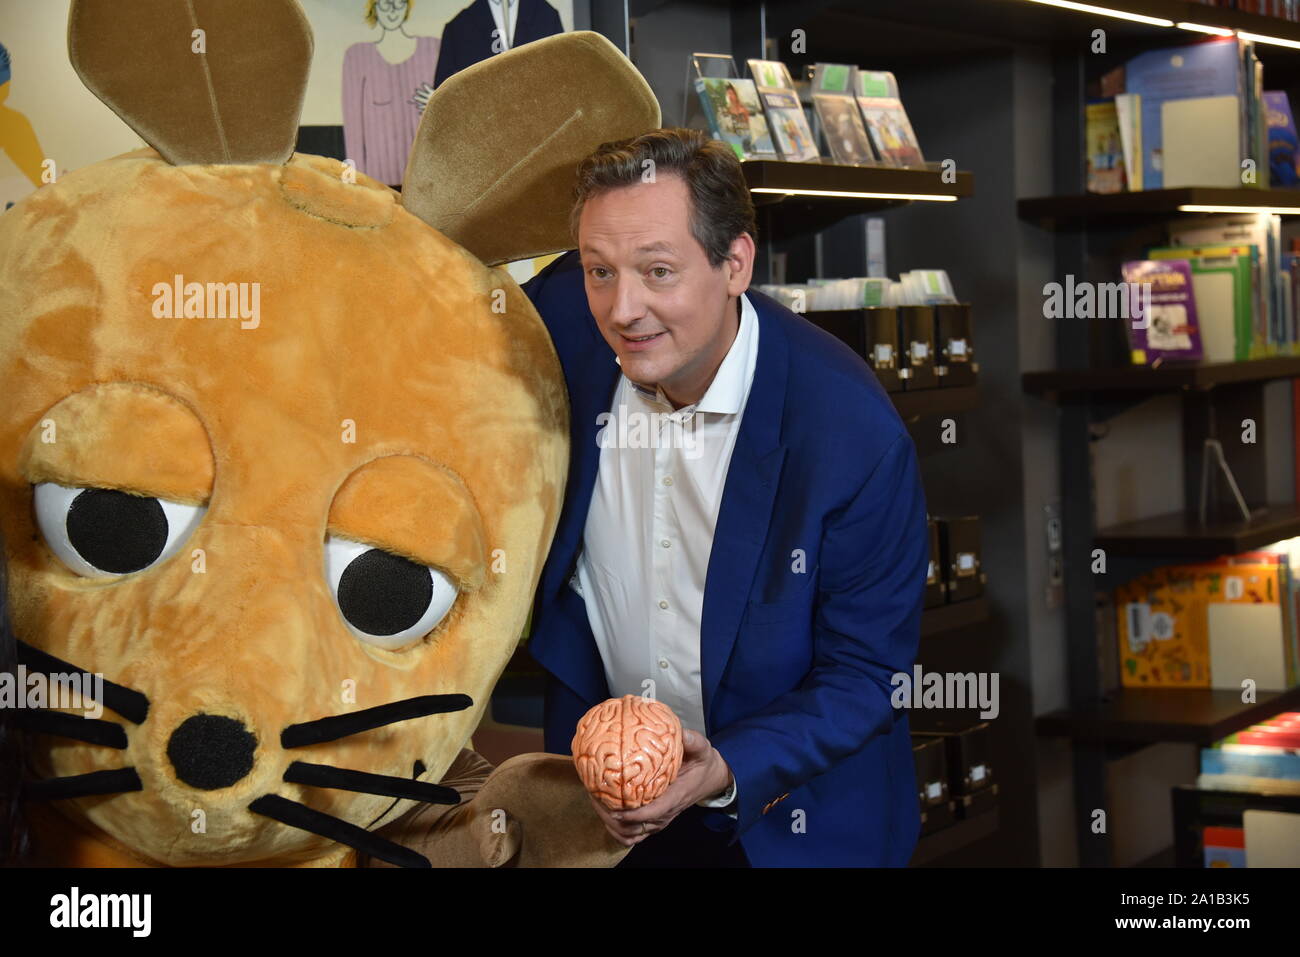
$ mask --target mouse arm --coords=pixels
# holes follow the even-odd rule
[[[475,752],[463,750],[440,783],[454,788],[463,796],[459,806],[423,805],[380,830],[380,835],[426,856],[434,867],[613,867],[631,850],[614,840],[591,806],[590,799],[569,756],[533,753],[512,757],[496,768]],[[372,858],[367,866],[392,866]]]

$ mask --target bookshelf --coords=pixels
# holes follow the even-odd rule
[[[1136,749],[1158,744],[1204,745],[1300,702],[1300,689],[1259,693],[1256,703],[1242,704],[1239,692],[1195,689],[1107,689],[1117,678],[1101,673],[1095,594],[1108,591],[1150,565],[1206,560],[1253,549],[1300,533],[1300,511],[1293,502],[1270,502],[1266,477],[1271,459],[1285,451],[1263,438],[1255,445],[1229,441],[1230,425],[1254,416],[1263,424],[1267,383],[1300,377],[1300,358],[1285,356],[1238,362],[1167,363],[1154,368],[1118,364],[1121,357],[1098,324],[1056,320],[1055,369],[1025,372],[1020,381],[1022,392],[1051,404],[1058,431],[1058,470],[1061,493],[1068,698],[1066,706],[1051,709],[1034,719],[1038,736],[1070,739],[1075,807],[1114,807],[1111,760]],[[1050,188],[1025,193],[1016,201],[1016,216],[1050,251],[1053,279],[1072,275],[1093,282],[1117,281],[1122,260],[1142,258],[1141,247],[1163,243],[1165,225],[1183,216],[1212,217],[1216,212],[1183,209],[1189,206],[1300,213],[1300,190],[1193,187],[1100,195],[1085,193],[1083,112],[1089,80],[1126,59],[1123,52],[1102,60],[1082,49],[1055,58],[1052,109],[1060,125],[1053,130]],[[1161,473],[1182,472],[1182,507],[1114,524],[1097,522],[1098,499],[1118,492],[1098,485],[1096,442],[1108,435],[1110,420],[1136,405],[1166,395],[1176,396],[1181,419],[1181,462],[1164,464]],[[1196,516],[1204,440],[1221,437],[1215,422],[1222,424],[1224,453],[1252,513],[1249,521],[1224,513],[1220,494],[1204,524]],[[1300,25],[1197,4],[1148,2],[1109,4],[1118,9],[1241,29],[1289,39],[1300,39]],[[1289,88],[1298,74],[1300,50],[1261,46],[1267,88]],[[1114,862],[1113,838],[1092,833],[1083,821],[1076,823],[1075,841],[1081,865],[1108,866]],[[1166,29],[1153,43],[1195,43],[1193,33]],[[1093,574],[1090,559],[1096,547],[1107,555],[1109,573]],[[1115,21],[1096,16],[1080,28],[1111,27]]]

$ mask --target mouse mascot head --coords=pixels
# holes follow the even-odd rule
[[[347,863],[356,848],[397,864],[426,864],[429,859],[375,833],[421,803],[455,805],[459,795],[444,784],[517,642],[559,511],[567,473],[568,412],[560,367],[542,322],[500,263],[568,248],[567,215],[575,163],[600,143],[658,126],[658,108],[645,82],[614,47],[594,33],[563,34],[489,59],[448,80],[426,107],[400,196],[341,162],[293,152],[312,44],[303,12],[290,0],[84,0],[72,3],[68,48],[77,73],[150,147],[76,170],[0,216],[0,521],[7,547],[10,611],[26,669],[103,680],[77,699],[23,715],[33,753],[28,803],[48,847],[63,827],[133,861],[166,865]]]

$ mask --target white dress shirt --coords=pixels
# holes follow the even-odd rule
[[[514,42],[520,0],[488,0],[490,9],[500,37],[502,50],[512,49]],[[502,7],[503,1],[507,4],[509,11],[509,28],[505,28]]]
[[[747,297],[742,295],[739,330],[702,399],[675,412],[659,388],[652,393],[622,375],[599,436],[601,448],[597,479],[584,530],[583,545],[573,585],[584,598],[590,625],[603,662],[611,695],[646,694],[671,707],[684,726],[705,735],[700,656],[701,622],[707,571],[727,473],[756,366],[759,333],[757,315]],[[726,806],[735,795],[735,781],[721,797],[699,801],[702,806]]]

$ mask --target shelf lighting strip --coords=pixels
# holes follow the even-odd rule
[[[1174,21],[1162,18],[1158,18],[1089,4],[1074,2],[1070,0],[1030,0],[1034,2],[1080,12],[1090,13],[1163,27],[1174,27]]]
[[[1175,27],[1179,29],[1225,37],[1236,35],[1243,40],[1286,47],[1300,50],[1300,41],[1280,38],[1239,30],[1190,22],[1175,22],[1165,18],[1154,17],[1096,5],[1076,2],[1072,0],[1028,0],[1026,1],[1084,13],[1089,13],[1161,27]]]
[[[1285,215],[1300,215],[1300,206],[1290,207],[1207,204],[1184,204],[1177,207],[1179,212],[1214,213],[1247,213],[1251,214],[1262,213]]]
[[[855,198],[930,201],[948,202],[958,200],[957,196],[938,194],[910,194],[904,193],[825,190],[798,188],[752,187],[752,193]]]

